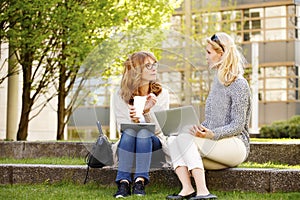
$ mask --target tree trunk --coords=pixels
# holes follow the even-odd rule
[[[59,83],[58,98],[58,109],[57,113],[58,117],[57,116],[58,121],[57,128],[57,140],[63,140],[64,138],[65,119],[66,115],[65,104],[66,93],[65,89],[66,77],[66,68],[64,64],[61,64],[60,67]]]
[[[65,96],[66,98],[65,91],[65,80],[66,82],[65,67],[63,66],[62,65],[60,69],[59,82],[58,98],[57,119],[57,135],[56,139],[59,140],[63,140],[64,138],[65,120]]]
[[[31,88],[31,66],[27,65],[26,65],[24,66],[23,67],[23,81],[22,98],[22,102],[21,115],[19,124],[19,128],[17,134],[17,140],[26,140],[28,135],[29,113],[30,115],[31,108],[33,104],[33,100],[30,98]]]

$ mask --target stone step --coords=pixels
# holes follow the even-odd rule
[[[206,171],[206,175],[207,185],[210,190],[225,191],[247,191],[263,193],[272,192],[295,192],[300,191],[300,169],[273,169],[251,168],[230,168],[230,169],[211,171]],[[0,164],[0,176],[1,174],[0,184],[25,184],[46,183],[44,182],[52,183],[64,181],[69,181],[83,184],[86,173],[86,166],[76,165],[47,165],[25,164]],[[158,168],[150,170],[150,184],[157,184],[164,185],[168,187],[180,187],[180,183],[176,175],[172,169],[168,168]],[[93,181],[102,185],[115,185],[114,181],[117,172],[116,168],[107,167],[100,169],[90,169],[88,182]]]
[[[84,158],[87,153],[91,148],[94,142],[32,142],[22,141],[16,142],[0,141],[0,158],[7,158],[7,157],[19,159],[20,158],[29,158],[52,157],[80,157]],[[251,148],[249,156],[247,161],[251,162],[264,163],[268,162],[283,163],[291,165],[300,165],[300,142],[290,142],[288,143],[284,142],[280,143],[268,142],[251,142],[250,148]]]

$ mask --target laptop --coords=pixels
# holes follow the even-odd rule
[[[194,106],[182,106],[184,107],[179,107],[161,111],[158,111],[154,112],[155,116],[156,116],[158,123],[164,135],[169,136],[177,135],[181,133],[184,128],[186,133],[191,126],[192,125],[199,125],[199,122],[198,117],[193,107]]]
[[[135,130],[137,132],[141,130],[142,129],[148,129],[150,132],[155,133],[155,124],[153,123],[122,123],[120,124],[121,132],[123,132],[125,130],[130,128],[131,129]]]

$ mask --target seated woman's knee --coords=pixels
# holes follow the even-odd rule
[[[122,134],[121,138],[120,143],[131,143],[135,141],[136,133],[133,129],[126,129]]]
[[[142,129],[137,133],[137,137],[140,138],[149,138],[154,134],[152,132],[147,129]]]

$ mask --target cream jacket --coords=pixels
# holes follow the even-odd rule
[[[157,97],[157,101],[155,106],[150,110],[150,112],[144,115],[146,122],[151,123],[155,123],[156,130],[155,131],[156,136],[159,138],[162,145],[162,149],[165,154],[165,157],[166,161],[165,166],[167,166],[171,164],[171,160],[169,154],[166,141],[167,137],[163,135],[155,116],[154,113],[156,111],[169,109],[169,91],[163,88],[161,94]],[[114,111],[118,133],[121,134],[120,129],[120,124],[123,123],[132,123],[129,114],[129,110],[128,105],[124,101],[119,94],[120,89],[118,88],[114,94],[113,96],[112,103]],[[114,142],[112,149],[113,149],[114,159],[114,166],[116,167],[118,163],[117,152],[117,148],[120,140],[118,140],[115,144]]]

